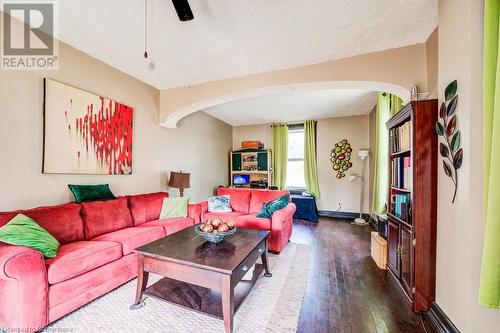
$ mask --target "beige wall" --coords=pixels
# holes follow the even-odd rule
[[[198,113],[184,119],[177,130],[161,128],[158,123],[159,91],[129,76],[66,45],[60,43],[60,70],[45,72],[35,71],[0,71],[0,210],[6,210],[61,203],[72,199],[67,187],[67,183],[109,183],[114,193],[118,195],[166,190],[167,171],[181,169],[192,173],[192,188],[185,192],[195,200],[204,199],[212,193],[213,186],[227,181],[228,165],[227,151],[231,148],[232,138],[232,127],[203,113]],[[133,175],[127,176],[47,175],[42,174],[42,125],[43,77],[49,77],[83,89],[109,97],[134,107]]]
[[[429,37],[426,43],[426,63],[427,85],[427,91],[429,94],[429,98],[437,98],[438,90],[438,29],[436,29]]]
[[[318,209],[336,211],[340,202],[343,212],[359,212],[359,182],[349,182],[346,177],[340,180],[336,179],[330,158],[330,150],[339,140],[348,139],[354,150],[352,161],[354,166],[348,172],[360,174],[362,165],[357,155],[357,150],[370,147],[369,130],[369,116],[355,116],[351,117],[340,117],[320,119],[317,126],[317,140],[318,176],[321,194],[321,199],[317,201]],[[265,144],[266,148],[272,148],[271,128],[269,124],[261,125],[239,126],[233,128],[233,149],[240,149],[241,140],[259,140]],[[364,196],[365,200],[363,211],[368,214],[371,200],[369,195],[372,184],[370,176],[370,157],[365,162],[365,176],[366,182]]]
[[[457,113],[459,120],[459,128],[462,132],[462,146],[464,150],[464,161],[458,175],[459,188],[456,203],[451,203],[453,189],[450,179],[446,177],[440,165],[438,171],[438,223],[437,246],[437,289],[436,301],[462,333],[491,332],[500,332],[500,311],[482,307],[477,303],[482,248],[483,244],[482,227],[482,161],[481,157],[482,119],[481,115],[482,103],[481,77],[482,73],[482,51],[483,1],[471,0],[439,0],[439,96],[441,101],[446,85],[451,81],[457,78],[459,99]]]
[[[323,119],[318,121],[317,129],[318,177],[320,182],[321,198],[318,202],[318,209],[336,211],[340,202],[342,212],[359,212],[360,181],[349,182],[346,175],[350,173],[361,175],[362,163],[357,154],[359,149],[369,149],[369,116],[355,116],[353,117],[342,117]],[[347,139],[351,144],[353,151],[351,160],[353,164],[352,168],[348,170],[345,177],[339,180],[335,177],[336,173],[332,168],[332,164],[330,160],[330,152],[335,143],[343,139]],[[370,206],[369,189],[372,185],[369,175],[370,157],[365,160],[365,170],[364,175],[365,180],[363,213],[370,213]]]
[[[276,71],[262,73],[230,79],[216,81],[185,87],[164,90],[160,91],[160,121],[165,122],[169,125],[176,124],[174,114],[178,111],[192,106],[192,110],[199,110],[211,106],[210,101],[217,100],[216,104],[220,103],[222,97],[231,100],[242,98],[246,92],[273,87],[312,82],[346,81],[379,82],[398,86],[401,90],[395,91],[389,87],[372,85],[363,87],[366,89],[389,92],[402,96],[401,91],[407,90],[416,83],[421,91],[427,91],[426,43],[346,58],[323,63]],[[185,113],[180,112],[179,120]]]
[[[271,129],[270,124],[262,124],[258,125],[239,126],[233,127],[233,150],[241,149],[241,141],[259,141],[263,143],[266,149],[268,148],[272,148],[272,133]]]

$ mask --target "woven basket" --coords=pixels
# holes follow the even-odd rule
[[[233,234],[235,233],[237,228],[236,227],[226,232],[210,233],[212,232],[204,232],[200,229],[202,225],[198,224],[195,228],[195,233],[201,236],[211,243],[218,243],[220,242],[228,236]]]

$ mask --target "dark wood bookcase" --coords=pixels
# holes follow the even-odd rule
[[[395,278],[409,299],[413,311],[426,312],[435,298],[436,244],[437,182],[437,136],[435,132],[435,124],[437,119],[438,105],[437,99],[429,100],[413,101],[404,106],[402,110],[392,117],[386,124],[389,133],[389,189],[387,213],[388,219],[387,237],[388,245],[388,266],[390,274]]]

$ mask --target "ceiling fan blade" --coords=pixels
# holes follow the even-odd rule
[[[188,21],[193,20],[194,16],[190,7],[188,0],[172,0],[172,2],[179,18],[182,21]]]

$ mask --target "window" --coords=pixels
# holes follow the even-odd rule
[[[299,125],[290,125],[288,135],[288,154],[286,178],[286,188],[292,188],[304,189],[306,188],[304,166],[304,130],[303,123]]]

